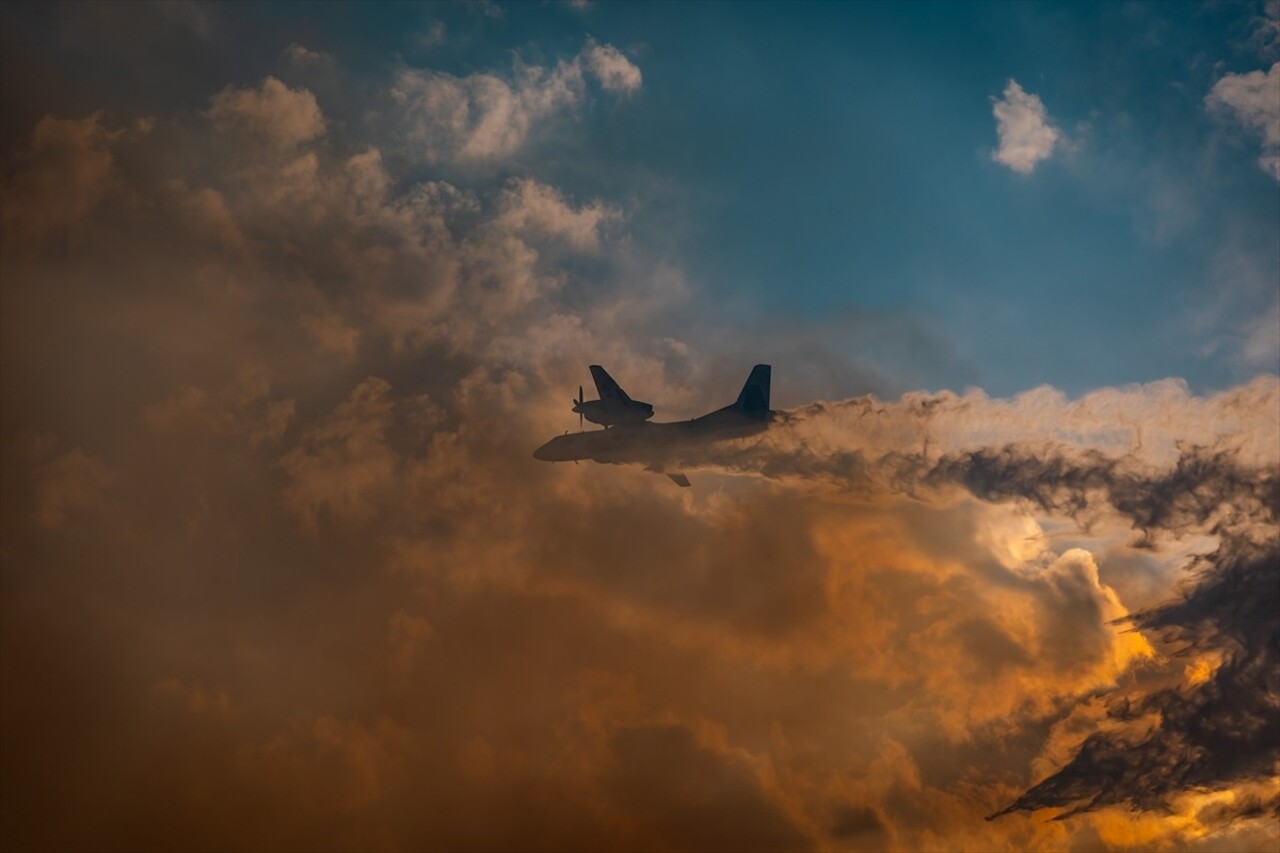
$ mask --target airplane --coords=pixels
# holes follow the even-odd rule
[[[637,401],[633,401],[601,365],[589,365],[600,399],[584,402],[582,385],[572,411],[580,414],[580,430],[582,425],[582,418],[609,428],[614,425],[643,422],[654,416],[653,404]]]
[[[610,428],[554,437],[533,452],[534,459],[554,462],[588,460],[606,464],[639,463],[656,472],[665,473],[678,485],[686,488],[691,484],[683,473],[666,471],[666,467],[679,465],[682,453],[711,442],[757,434],[764,431],[775,414],[769,408],[771,376],[771,365],[759,364],[754,366],[736,401],[729,405],[688,421],[651,423],[644,420],[617,424]]]

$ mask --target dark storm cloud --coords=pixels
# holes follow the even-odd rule
[[[1240,781],[1270,779],[1280,759],[1280,605],[1280,543],[1274,535],[1260,543],[1240,535],[1225,534],[1217,551],[1198,558],[1192,569],[1199,575],[1181,600],[1130,617],[1135,626],[1159,632],[1169,640],[1197,650],[1222,650],[1223,662],[1206,682],[1188,687],[1167,688],[1130,700],[1118,700],[1111,706],[1112,717],[1128,721],[1155,712],[1159,721],[1149,734],[1136,738],[1102,732],[1090,736],[1067,766],[1030,789],[999,814],[1049,807],[1073,807],[1060,817],[1109,805],[1126,804],[1145,809],[1167,809],[1172,795],[1189,791],[1221,788]]]

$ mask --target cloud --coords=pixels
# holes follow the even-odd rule
[[[316,139],[325,133],[324,120],[314,95],[304,89],[291,89],[274,77],[268,76],[257,89],[235,89],[228,87],[213,97],[208,115],[215,128],[220,131],[251,134],[278,149],[289,150]]]
[[[299,322],[322,350],[341,355],[349,360],[354,358],[358,350],[360,334],[358,330],[345,324],[341,317],[335,314],[316,315],[307,314],[300,317]]]
[[[994,161],[1007,166],[1020,174],[1031,174],[1038,163],[1049,158],[1063,139],[1061,131],[1050,122],[1047,112],[1039,96],[1024,91],[1015,80],[1010,79],[1001,99],[993,99],[993,113],[996,119],[999,146],[991,155]]]
[[[1277,295],[1266,309],[1246,324],[1242,356],[1246,363],[1262,369],[1277,369],[1280,364],[1280,295]]]
[[[56,119],[49,115],[38,122],[25,146],[17,154],[19,167],[5,182],[0,218],[10,239],[5,241],[8,248],[18,250],[55,230],[72,228],[107,194],[114,174],[112,145],[125,135],[125,130],[104,127],[101,111],[80,120]]]
[[[615,765],[602,781],[609,794],[628,806],[629,818],[637,824],[641,839],[648,836],[653,842],[688,849],[726,849],[748,851],[796,851],[814,849],[814,841],[780,808],[776,799],[761,790],[761,783],[753,766],[730,751],[709,749],[697,743],[693,731],[673,724],[617,729],[609,742]]]
[[[611,45],[603,45],[590,41],[582,53],[587,67],[606,91],[629,93],[640,90],[642,83],[642,75],[640,69],[623,55],[619,50]]]
[[[372,516],[379,495],[385,492],[396,475],[399,461],[384,439],[392,414],[389,384],[384,380],[372,376],[359,384],[347,399],[306,431],[298,445],[280,460],[291,480],[281,496],[309,530],[317,531],[322,515],[336,522],[365,520]]]
[[[440,72],[405,69],[398,73],[391,94],[404,111],[406,122],[406,141],[418,155],[429,161],[447,158],[463,161],[480,161],[508,156],[522,146],[533,124],[579,101],[582,96],[582,74],[576,65],[562,63],[550,71],[537,66],[528,66],[519,70],[517,78],[510,82],[489,74],[478,74],[462,78]]]
[[[461,77],[432,70],[400,69],[391,90],[391,96],[402,112],[405,139],[413,155],[431,162],[455,160],[466,163],[490,161],[511,156],[523,146],[535,127],[559,113],[575,108],[585,97],[585,72],[595,76],[606,91],[627,93],[639,90],[641,78],[639,69],[612,46],[589,42],[573,60],[561,60],[550,68],[517,62],[510,77],[483,72]]]
[[[270,381],[262,366],[246,365],[232,382],[216,388],[185,387],[165,400],[145,406],[142,411],[142,421],[157,433],[191,432],[206,431],[215,435],[244,438],[252,449],[263,443],[275,443],[280,440],[295,414],[295,402],[291,399],[270,399]]]
[[[1255,19],[1255,27],[1250,39],[1251,43],[1255,45],[1262,56],[1274,55],[1275,51],[1280,51],[1280,0],[1266,0],[1263,13]]]
[[[1205,99],[1207,107],[1228,112],[1247,130],[1261,136],[1262,148],[1258,164],[1266,172],[1280,181],[1280,62],[1276,62],[1268,72],[1257,70],[1242,74],[1227,74],[1217,81]]]
[[[1146,809],[1170,808],[1173,793],[1227,788],[1234,782],[1270,779],[1280,758],[1280,737],[1271,721],[1280,698],[1280,661],[1275,648],[1276,613],[1280,611],[1280,544],[1273,535],[1261,544],[1237,535],[1227,535],[1217,550],[1198,561],[1201,577],[1181,600],[1132,617],[1138,626],[1165,632],[1191,649],[1222,648],[1227,659],[1208,679],[1187,687],[1166,688],[1132,700],[1118,700],[1110,712],[1115,718],[1128,721],[1153,713],[1157,721],[1145,734],[1097,733],[1086,739],[1077,755],[1064,767],[1026,792],[1005,810],[1074,806],[1061,817],[1122,802]],[[1272,488],[1272,499],[1280,498],[1279,486]]]
[[[575,209],[569,205],[555,188],[527,179],[513,179],[504,191],[499,202],[500,212],[496,219],[497,226],[515,231],[561,239],[576,250],[591,252],[599,249],[601,229],[620,218],[619,211],[596,201]]]
[[[330,54],[319,51],[315,51],[295,42],[290,44],[282,54],[293,64],[299,66],[332,66],[335,62],[334,57]]]

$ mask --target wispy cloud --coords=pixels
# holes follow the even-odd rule
[[[406,138],[413,152],[427,161],[452,160],[478,162],[508,157],[521,148],[537,124],[580,104],[584,100],[586,74],[595,78],[604,90],[614,93],[631,93],[641,88],[641,71],[614,47],[591,42],[572,60],[562,60],[550,67],[517,63],[511,76],[483,72],[461,77],[441,72],[403,68],[397,75],[390,95],[402,110]]]
[[[590,41],[582,54],[587,67],[605,90],[616,92],[633,92],[639,90],[642,84],[641,70],[615,47]]]
[[[1267,72],[1257,70],[1242,74],[1227,74],[1217,81],[1204,101],[1210,108],[1226,111],[1245,129],[1261,138],[1261,153],[1258,160],[1259,166],[1270,175],[1280,181],[1280,62],[1276,62]]]
[[[330,54],[324,52],[312,50],[296,42],[289,45],[283,53],[284,57],[294,64],[300,66],[332,66],[335,62],[335,58]]]

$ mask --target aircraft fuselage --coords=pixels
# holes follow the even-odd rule
[[[767,429],[772,412],[749,416],[728,408],[689,421],[621,424],[608,429],[566,434],[552,439],[533,452],[534,458],[544,461],[571,461],[588,460],[603,463],[638,463],[659,467],[678,461],[680,451],[706,443],[758,434]]]

